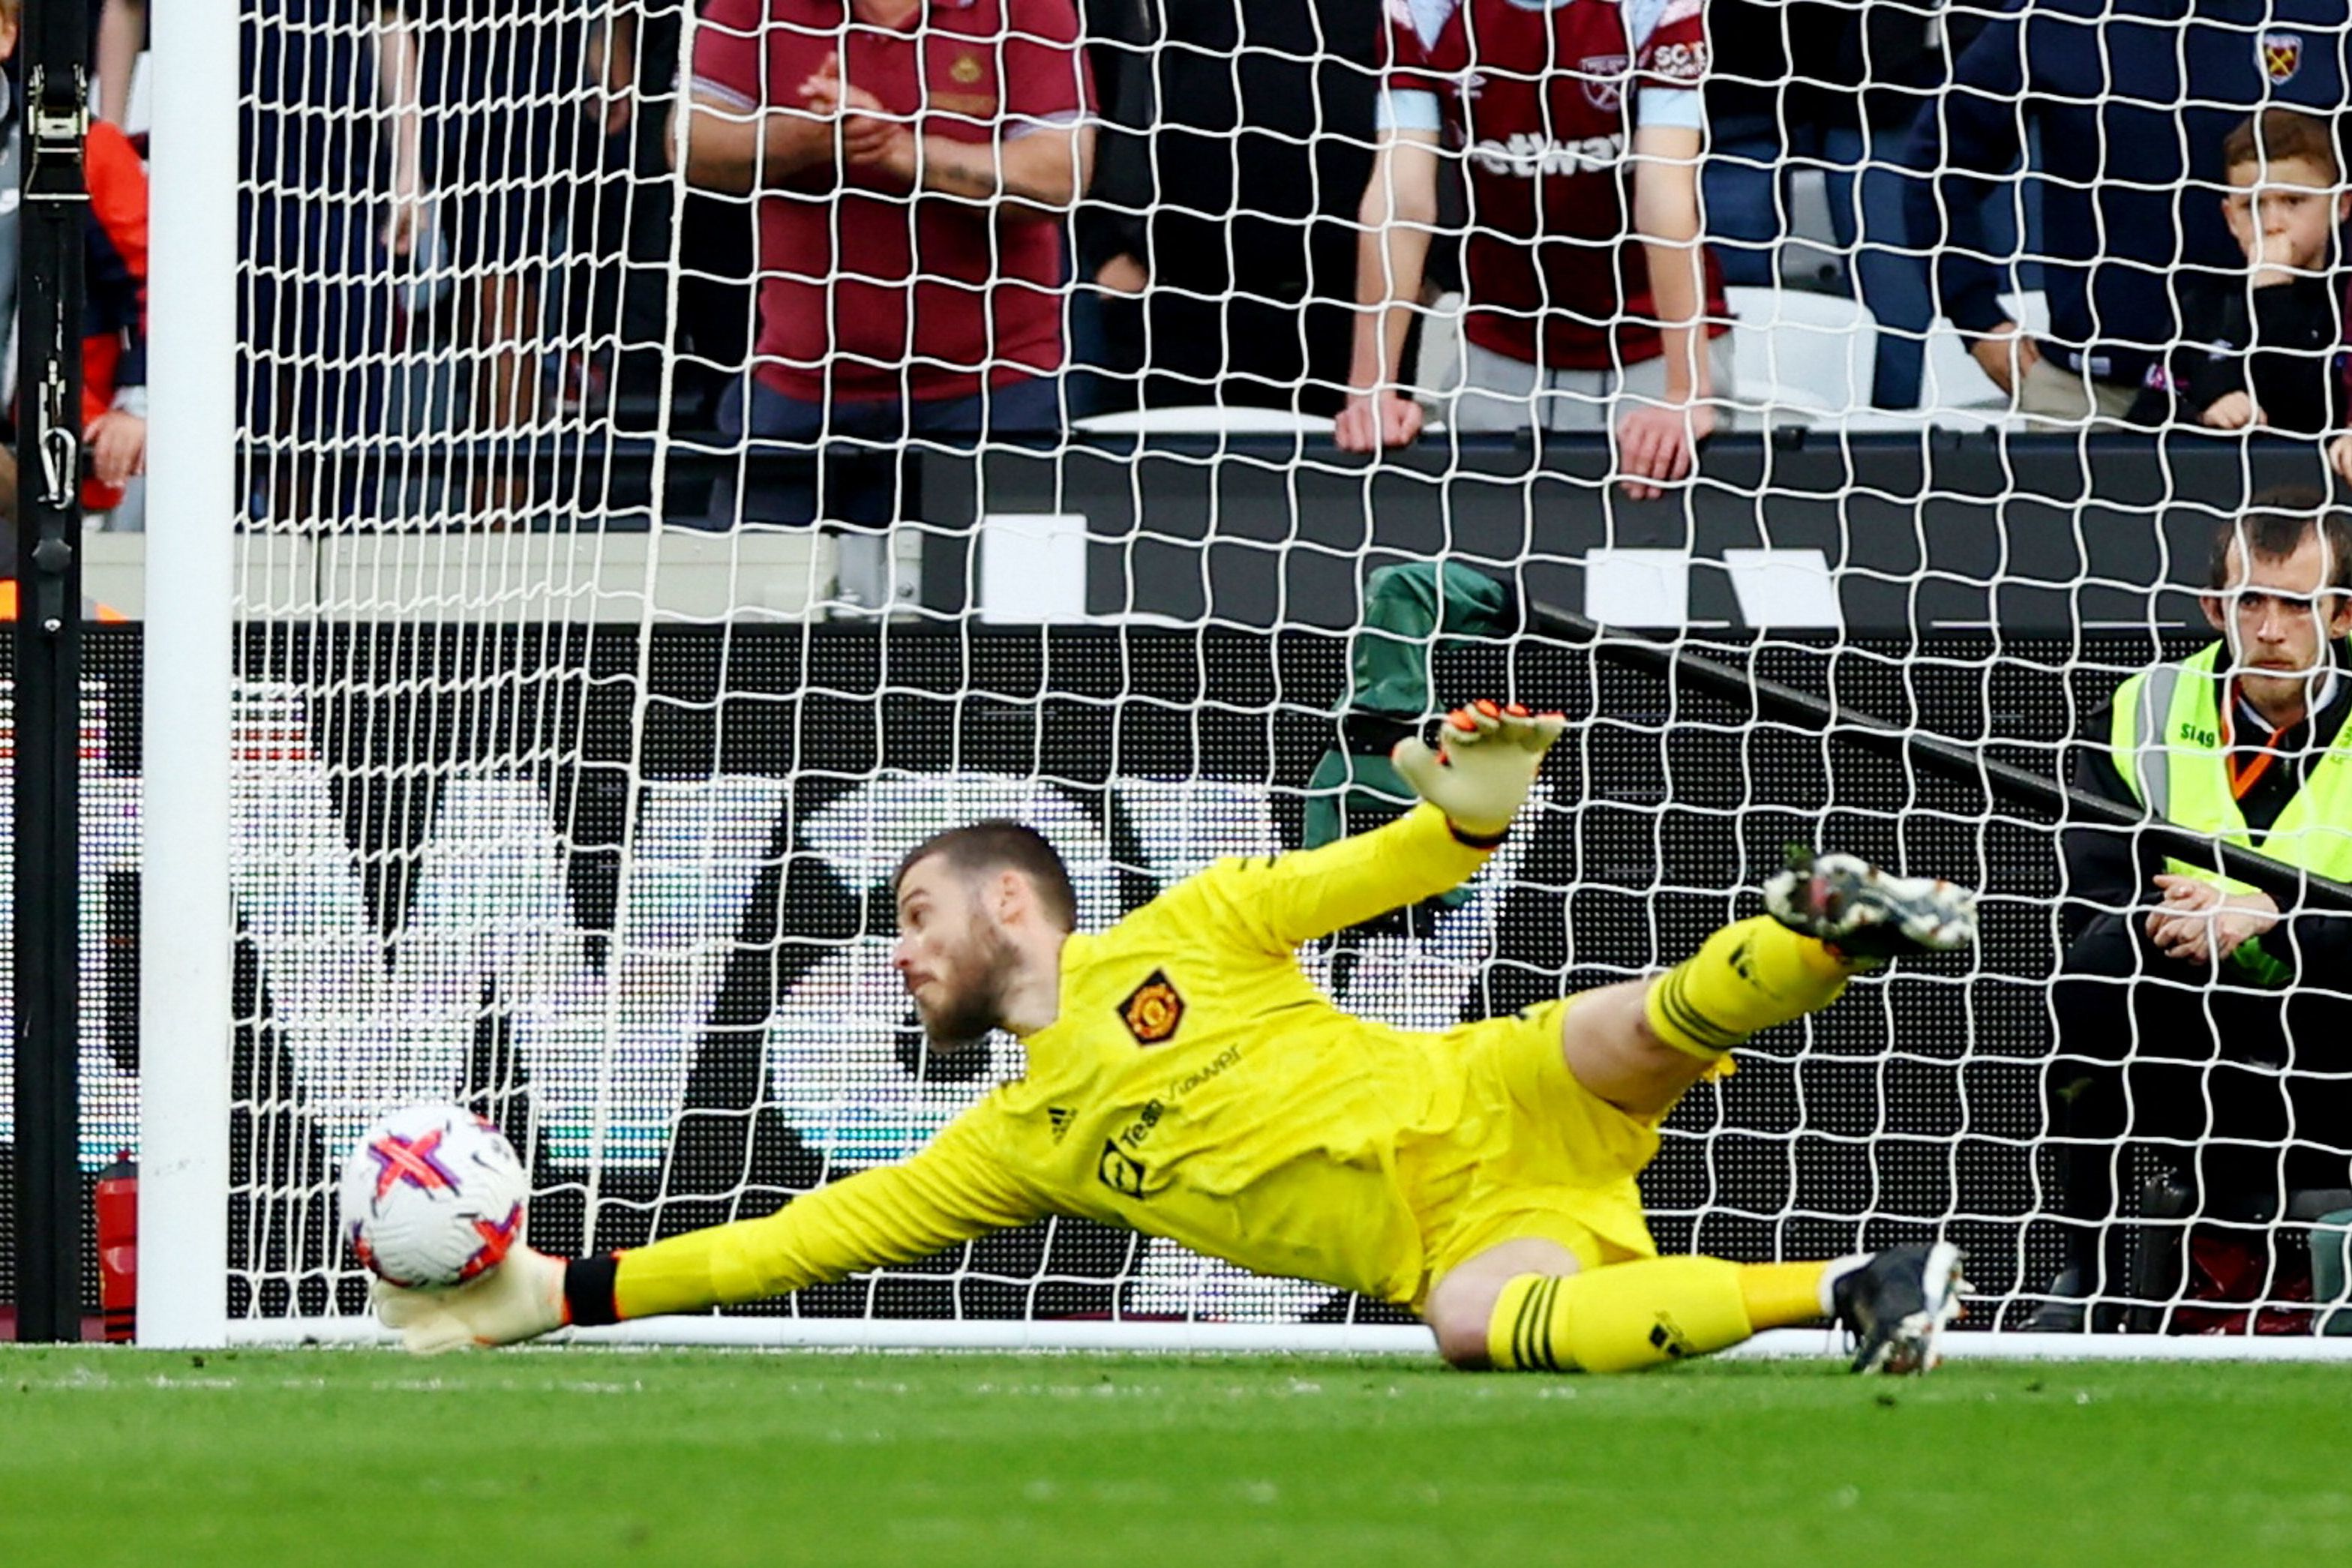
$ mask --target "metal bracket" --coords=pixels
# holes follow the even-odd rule
[[[83,67],[76,66],[69,98],[52,102],[47,95],[45,68],[34,67],[28,74],[26,87],[27,168],[25,182],[25,201],[87,204],[89,198],[81,171],[90,117],[87,74]]]

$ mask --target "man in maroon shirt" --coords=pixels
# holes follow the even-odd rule
[[[1691,472],[1696,444],[1721,422],[1709,399],[1729,392],[1728,319],[1715,267],[1699,243],[1697,174],[1704,133],[1697,87],[1708,62],[1701,0],[1389,0],[1378,155],[1361,204],[1356,350],[1337,440],[1350,451],[1404,444],[1419,435],[1423,411],[1396,383],[1399,360],[1434,225],[1440,142],[1449,129],[1463,158],[1469,196],[1463,388],[1446,412],[1456,431],[1607,429],[1614,416],[1621,475],[1637,497]]]
[[[1058,427],[1064,346],[1064,223],[1084,187],[1091,152],[1090,93],[1073,0],[709,0],[695,35],[689,107],[675,143],[692,183],[758,197],[760,287],[753,374],[721,410],[728,434],[823,454],[798,478],[755,472],[741,498],[741,520],[804,525],[821,519],[877,528],[895,520],[898,449],[925,440],[968,447],[984,436]]]

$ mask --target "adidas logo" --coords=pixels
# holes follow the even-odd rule
[[[1048,1109],[1048,1115],[1054,1141],[1058,1144],[1066,1135],[1075,1117],[1075,1113],[1066,1108],[1055,1106]]]

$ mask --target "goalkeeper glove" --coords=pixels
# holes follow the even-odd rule
[[[448,1289],[409,1289],[377,1281],[373,1291],[373,1307],[383,1324],[400,1333],[404,1349],[421,1354],[514,1343],[551,1332],[567,1322],[564,1290],[566,1260],[518,1245],[499,1266],[474,1281]]]
[[[1417,794],[1444,811],[1459,835],[1491,841],[1503,834],[1525,800],[1546,752],[1565,728],[1565,717],[1558,713],[1533,714],[1518,704],[1502,706],[1483,698],[1470,706],[1454,710],[1440,727],[1440,747],[1433,750],[1416,737],[1399,742],[1391,753],[1392,763]]]

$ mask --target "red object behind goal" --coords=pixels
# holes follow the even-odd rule
[[[100,1301],[104,1339],[110,1343],[126,1343],[134,1339],[136,1294],[138,1174],[127,1150],[120,1152],[116,1162],[100,1173],[94,1193],[100,1284]]]

